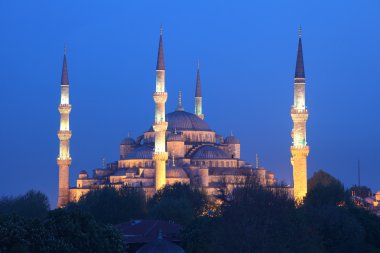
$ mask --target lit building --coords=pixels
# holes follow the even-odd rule
[[[161,30],[159,41],[158,59],[156,69],[156,87],[153,97],[155,104],[155,121],[151,127],[137,138],[127,137],[120,142],[120,159],[101,169],[94,169],[91,176],[84,170],[79,173],[75,187],[68,188],[68,170],[71,160],[68,150],[68,145],[71,134],[68,125],[69,109],[61,111],[61,119],[67,119],[67,124],[59,133],[66,131],[65,139],[60,137],[62,154],[58,160],[60,167],[59,181],[60,185],[59,206],[64,206],[69,201],[75,201],[92,189],[105,186],[111,186],[118,188],[125,186],[142,188],[148,197],[152,195],[166,184],[172,184],[177,182],[189,184],[202,189],[210,195],[218,194],[222,188],[228,191],[244,183],[247,177],[254,177],[262,186],[271,188],[276,185],[276,179],[273,173],[262,167],[252,165],[241,158],[241,146],[240,141],[237,137],[232,135],[224,137],[211,129],[205,120],[205,116],[202,106],[202,95],[199,63],[196,75],[194,113],[186,111],[182,105],[182,96],[180,91],[178,98],[178,105],[175,111],[165,114],[165,105],[167,98],[167,93],[165,89],[165,73],[163,39]],[[300,39],[296,74],[295,103],[292,109],[292,117],[295,124],[293,131],[292,162],[294,170],[294,184],[297,190],[297,197],[306,194],[306,158],[308,149],[306,145],[305,124],[307,117],[305,102],[301,38]],[[71,108],[68,101],[68,84],[66,60],[65,54],[62,78],[62,98],[67,93],[67,100],[62,101],[60,107]],[[293,188],[286,186],[286,190],[292,193]],[[302,62],[302,73],[298,70]]]

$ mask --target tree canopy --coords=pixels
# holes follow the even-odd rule
[[[78,203],[73,203],[67,207],[70,208],[76,208],[78,207],[92,215],[98,222],[113,224],[130,221],[132,219],[140,219],[146,217],[146,202],[144,192],[140,189],[123,186],[122,188],[116,189],[113,187],[106,187],[92,190],[81,198]]]
[[[9,215],[14,214],[25,217],[30,218],[36,218],[41,219],[45,218],[47,214],[50,209],[49,201],[46,195],[38,191],[31,190],[23,195],[16,197],[9,197],[5,196],[0,199],[0,215]]]

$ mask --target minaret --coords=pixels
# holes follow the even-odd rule
[[[160,34],[158,54],[157,64],[156,69],[156,91],[153,95],[154,100],[156,109],[155,110],[155,121],[153,127],[155,134],[155,148],[153,156],[153,160],[155,161],[156,174],[155,175],[155,187],[156,191],[160,189],[165,186],[166,182],[166,162],[168,159],[168,154],[165,147],[166,142],[165,140],[168,124],[165,120],[165,105],[167,98],[167,92],[165,92],[165,75],[164,56],[164,52],[162,38],[162,28],[161,26]]]
[[[302,203],[303,199],[306,195],[307,191],[307,157],[309,153],[309,146],[307,146],[306,137],[306,122],[308,118],[308,111],[305,104],[305,77],[302,46],[302,32],[300,27],[299,30],[299,37],[297,58],[294,82],[294,103],[291,109],[291,116],[294,124],[292,134],[293,144],[290,149],[292,154],[291,163],[293,167],[294,195],[295,201]]]
[[[58,132],[58,137],[60,141],[60,149],[59,156],[57,160],[57,163],[59,167],[59,182],[58,203],[58,207],[63,207],[67,205],[69,201],[69,168],[71,164],[71,159],[69,149],[69,142],[71,138],[72,134],[69,127],[69,115],[71,110],[71,106],[69,102],[69,86],[67,65],[66,58],[66,47],[64,50],[63,67],[62,66],[61,86],[61,102],[58,108],[60,115],[60,129]]]
[[[196,115],[203,120],[204,119],[204,115],[202,112],[202,95],[200,79],[200,70],[199,63],[198,61],[197,74],[196,83],[195,100],[195,115]]]

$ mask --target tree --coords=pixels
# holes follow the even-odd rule
[[[59,252],[66,253],[73,252],[73,248],[71,244],[65,242],[59,238],[52,236],[52,234],[44,225],[43,221],[36,219],[32,219],[15,215],[8,216],[4,216],[0,217],[0,252]]]
[[[106,187],[93,190],[81,198],[77,204],[72,204],[67,208],[71,208],[77,206],[83,210],[91,214],[97,221],[105,223],[116,224],[134,219],[140,219],[144,217],[146,213],[146,204],[144,192],[140,189],[125,186],[118,190],[113,187]]]
[[[45,226],[52,236],[61,240],[66,244],[68,244],[73,248],[72,252],[97,252],[101,253],[112,252],[124,252],[124,246],[122,238],[119,232],[114,228],[109,225],[106,225],[96,222],[94,218],[79,208],[72,208],[70,209],[57,209],[50,212],[45,222]]]
[[[293,200],[289,199],[288,195],[281,191],[274,191],[262,187],[256,183],[247,182],[244,186],[234,190],[230,199],[225,201],[222,207],[222,216],[217,219],[212,239],[212,252],[321,252],[321,249],[305,226],[295,207]]]
[[[30,190],[26,194],[16,197],[4,197],[0,199],[0,214],[3,215],[15,214],[21,216],[31,218],[36,218],[41,219],[45,218],[50,208],[49,201],[46,195],[38,191]]]
[[[320,206],[335,205],[339,204],[344,201],[345,196],[344,187],[342,183],[337,179],[329,174],[321,170],[315,172],[312,177],[308,181],[308,192],[305,199],[305,205],[311,205],[315,207]]]
[[[171,185],[167,185],[162,189],[157,192],[148,202],[148,210],[150,217],[157,219],[171,220],[180,224],[185,225],[187,224],[197,217],[205,213],[208,202],[208,198],[206,194],[195,188],[194,188],[187,184],[176,183]]]

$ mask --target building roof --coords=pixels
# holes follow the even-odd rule
[[[168,168],[166,171],[166,177],[169,178],[188,178],[188,176],[186,172],[181,168]]]
[[[126,156],[126,160],[141,159],[152,159],[153,155],[153,147],[145,145],[142,146],[137,148],[132,151]]]
[[[166,240],[159,235],[157,239],[151,242],[146,244],[136,251],[136,253],[185,253],[185,251],[179,246],[171,242]]]
[[[198,117],[197,115],[184,111],[175,111],[166,115],[166,117],[168,124],[168,129],[169,131],[180,130],[178,131],[185,130],[206,131],[211,131],[211,130],[206,122]]]
[[[232,157],[219,148],[211,145],[203,145],[205,146],[201,146],[197,151],[196,150],[192,157],[194,159],[229,159]]]
[[[161,230],[164,238],[168,240],[176,242],[179,241],[179,236],[181,227],[179,224],[158,220],[135,220],[117,225],[115,226],[121,233],[126,243],[147,243],[152,241],[156,239],[159,231]]]

